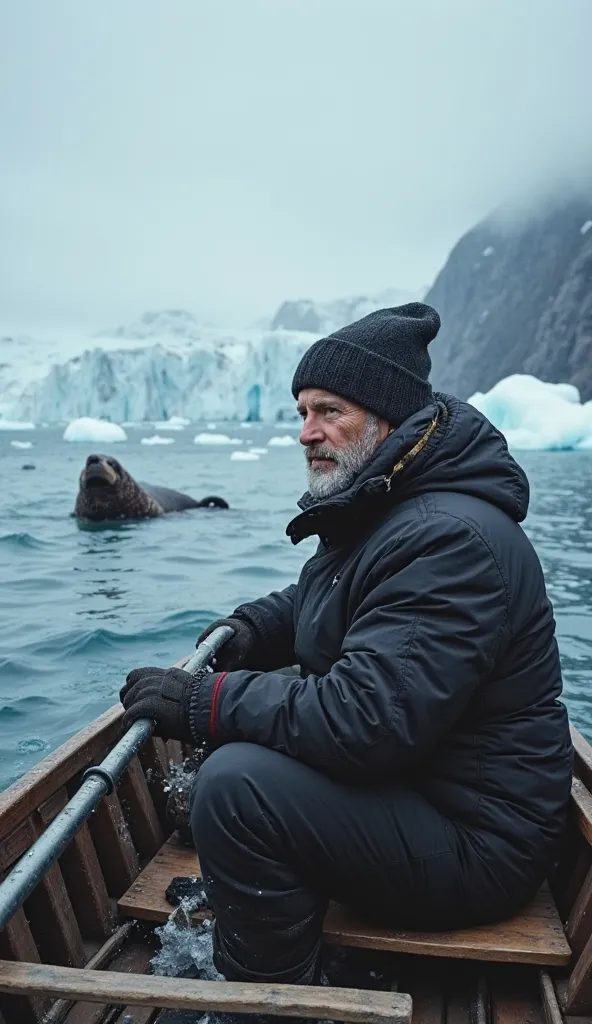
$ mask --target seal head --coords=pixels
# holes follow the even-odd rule
[[[129,519],[158,516],[163,514],[163,508],[130,475],[114,457],[100,454],[90,454],[79,477],[79,488],[74,511],[75,516],[95,521]]]

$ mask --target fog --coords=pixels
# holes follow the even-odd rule
[[[0,326],[105,328],[135,318],[146,309],[181,307],[228,324],[271,315],[284,298],[331,298],[394,287],[415,289],[430,284],[460,234],[493,208],[508,201],[517,209],[542,197],[555,182],[583,182],[592,163],[591,105],[592,101],[592,2],[586,0],[191,0],[51,0],[0,0]]]

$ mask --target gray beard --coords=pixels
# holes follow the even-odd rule
[[[351,485],[375,452],[379,439],[379,423],[377,417],[369,416],[362,436],[345,447],[337,448],[326,445],[310,445],[306,451],[307,456],[325,457],[334,460],[334,466],[330,469],[315,469],[307,462],[307,470],[309,491],[313,498],[322,500],[344,491]]]

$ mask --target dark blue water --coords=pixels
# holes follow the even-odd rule
[[[301,447],[272,448],[257,462],[230,461],[230,448],[200,448],[191,442],[200,427],[172,435],[176,443],[167,447],[144,447],[139,440],[152,430],[128,430],[129,442],[113,446],[63,443],[60,431],[48,430],[17,434],[0,433],[0,787],[4,787],[52,749],[115,702],[124,677],[132,667],[145,664],[168,665],[193,649],[196,635],[210,621],[244,601],[291,583],[315,547],[313,540],[294,548],[283,533],[305,484]],[[574,721],[585,732],[592,733],[592,531],[589,496],[592,491],[592,453],[526,453],[519,455],[533,486],[531,510],[526,526],[543,563],[556,614],[565,678],[565,696]],[[110,449],[136,477],[187,491],[196,497],[218,492],[233,506],[229,512],[202,510],[108,528],[85,527],[70,517],[77,488],[77,477],[88,453]],[[221,428],[259,447],[283,429],[253,426],[248,430]],[[33,441],[32,450],[16,450],[9,445],[12,439]],[[24,463],[35,463],[35,470],[22,470]]]

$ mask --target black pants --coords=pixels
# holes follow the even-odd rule
[[[231,743],[216,750],[200,769],[191,797],[191,823],[206,890],[215,913],[214,946],[216,968],[229,980],[305,983],[313,981],[319,958],[322,923],[329,899],[342,901],[394,926],[430,929],[455,927],[469,917],[465,880],[470,856],[458,830],[415,791],[397,783],[368,787],[345,785],[279,753],[248,743]]]

